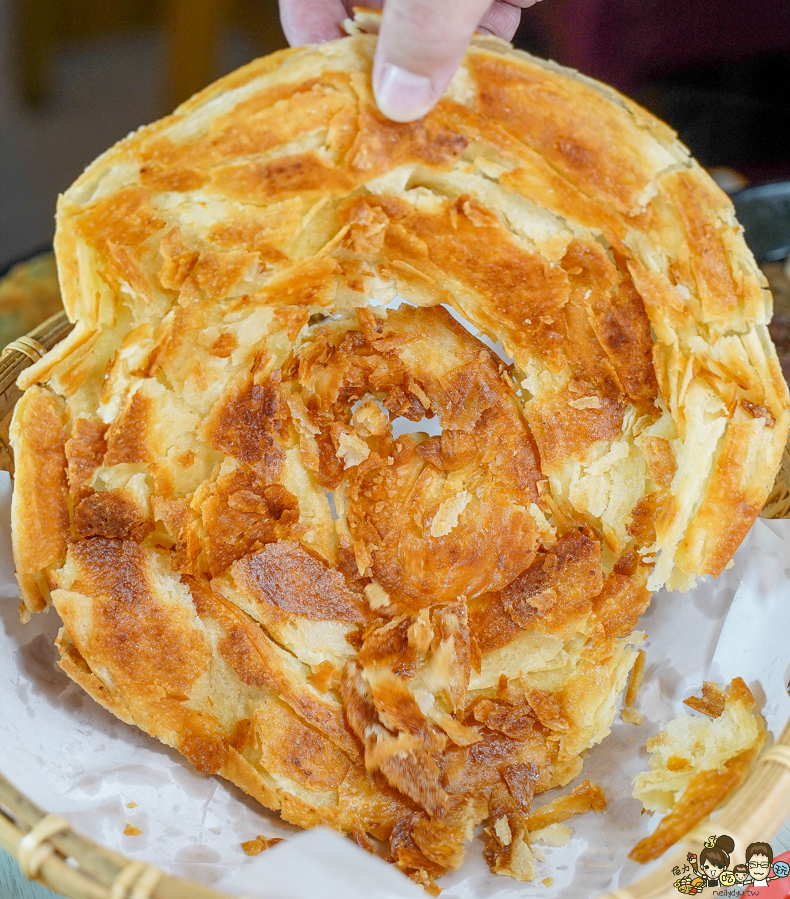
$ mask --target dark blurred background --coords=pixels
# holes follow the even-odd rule
[[[52,242],[57,194],[65,189],[97,155],[133,130],[170,112],[177,104],[214,79],[254,58],[286,45],[277,16],[277,0],[0,0],[0,274],[12,262]]]
[[[669,122],[705,167],[732,167],[753,183],[790,178],[790,2],[786,0],[547,0],[525,14],[517,40],[518,45],[614,85]]]
[[[136,127],[157,118],[204,84],[250,59],[284,45],[275,0],[0,0],[0,269],[51,241],[56,197],[95,156]],[[546,0],[524,13],[516,44],[610,82],[671,123],[705,166],[716,169],[716,177],[728,187],[790,178],[790,0]]]

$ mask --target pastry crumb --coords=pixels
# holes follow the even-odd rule
[[[622,710],[621,718],[626,723],[636,725],[642,725],[643,719],[641,712],[629,706],[625,706]]]
[[[633,706],[644,679],[645,663],[645,654],[644,650],[640,649],[637,654],[631,673],[625,699],[625,706]]]
[[[552,877],[547,877],[545,878],[544,878],[542,882],[543,882],[544,886],[549,887],[553,886],[554,880]]]
[[[534,832],[530,832],[530,842],[536,842],[555,847],[566,845],[573,833],[572,828],[560,823],[554,823]]]
[[[258,835],[255,839],[243,842],[240,844],[245,853],[249,856],[255,856],[259,854],[263,851],[270,848],[276,844],[283,841],[279,838],[267,838],[262,835]]]
[[[126,807],[129,809],[137,808],[138,804],[133,801],[126,804]]]
[[[128,822],[123,832],[126,836],[135,836],[143,834],[143,830],[129,823]]]
[[[643,721],[641,712],[633,708],[633,706],[644,679],[645,659],[645,651],[640,649],[637,654],[631,673],[623,707],[621,717],[625,723],[636,725],[641,725]]]
[[[714,682],[704,681],[702,688],[702,697],[691,696],[683,700],[684,704],[695,710],[712,718],[719,718],[722,714],[725,708],[726,696],[724,691]]]

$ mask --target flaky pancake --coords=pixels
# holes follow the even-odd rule
[[[165,119],[137,132],[98,159],[59,201],[56,245],[64,303],[76,326],[68,338],[26,373],[13,427],[17,474],[13,510],[15,556],[25,605],[32,613],[53,604],[64,623],[58,641],[63,669],[114,714],[181,751],[199,770],[222,774],[290,822],[390,840],[392,860],[422,884],[459,865],[475,824],[489,817],[491,870],[528,880],[534,874],[528,834],[531,798],[578,776],[584,751],[607,735],[641,635],[631,634],[654,589],[692,587],[697,574],[719,574],[755,518],[772,484],[790,423],[786,388],[766,329],[772,302],[726,199],[664,124],[610,89],[488,38],[476,37],[444,100],[423,121],[401,125],[382,119],[373,101],[369,76],[376,38],[362,18],[349,38],[261,59],[216,83]],[[584,786],[571,806],[603,808],[602,796]]]

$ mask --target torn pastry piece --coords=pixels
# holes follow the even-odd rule
[[[492,872],[496,874],[505,874],[522,881],[532,881],[535,877],[535,865],[534,856],[530,845],[527,824],[527,808],[512,795],[505,782],[494,787],[489,802],[489,825],[487,829],[489,841],[484,853],[485,858]]]
[[[473,838],[475,827],[487,816],[488,804],[482,794],[458,795],[449,798],[442,816],[437,818],[422,811],[404,818],[395,825],[390,839],[391,853],[388,860],[434,895],[439,895],[434,880],[449,870],[458,868],[463,861],[465,844]]]
[[[641,712],[633,707],[644,678],[645,658],[645,654],[644,650],[640,649],[637,654],[631,673],[625,695],[621,716],[624,722],[637,725],[642,724],[642,716]]]
[[[602,812],[606,807],[606,800],[602,789],[588,780],[586,780],[570,792],[553,800],[534,811],[528,816],[527,823],[530,831],[542,831],[571,817],[592,810],[596,812]]]
[[[531,839],[549,845],[563,845],[571,835],[570,829],[560,823],[570,817],[590,811],[601,812],[606,808],[606,799],[600,787],[585,781],[570,792],[553,800],[530,814],[530,806],[537,781],[536,771],[525,771],[521,768],[504,768],[502,774],[503,782],[496,786],[489,802],[489,841],[484,855],[493,873],[509,875],[519,880],[530,881],[535,879],[535,859],[545,860],[539,850],[532,850]]]
[[[719,718],[725,710],[727,695],[715,682],[704,681],[702,686],[701,697],[691,696],[682,701],[685,705],[711,718]],[[742,679],[736,678],[730,686],[730,690],[735,689],[740,690],[745,703],[753,702],[751,695],[747,696],[743,691],[749,691]]]
[[[702,718],[682,713],[647,743],[652,770],[638,775],[634,781],[633,795],[642,802],[646,811],[666,813],[654,833],[637,844],[628,856],[641,863],[656,858],[723,802],[748,773],[765,740],[765,722],[754,709],[754,698],[742,678],[735,678],[725,691],[709,681],[704,684],[702,698],[692,697],[684,702],[709,717]]]

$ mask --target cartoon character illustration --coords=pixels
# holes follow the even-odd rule
[[[778,879],[776,875],[771,873],[771,869],[773,861],[773,853],[770,845],[763,842],[750,843],[746,850],[745,857],[751,883],[750,888],[761,888],[766,886],[770,880]]]
[[[712,835],[707,841],[699,856],[699,867],[690,855],[689,860],[698,876],[704,880],[704,886],[711,887],[720,887],[720,876],[727,871],[730,861],[730,854],[735,848],[734,840],[729,836],[724,834],[717,837]]]
[[[704,885],[704,879],[696,873],[697,869],[697,858],[696,854],[688,853],[687,858],[688,864],[684,864],[681,871],[680,866],[673,867],[673,872],[676,876],[682,873],[684,875],[674,882],[674,887],[680,892],[686,895],[694,895],[703,891]]]
[[[694,895],[703,891],[704,884],[703,877],[687,875],[674,882],[674,886],[681,893],[688,895]]]
[[[790,866],[786,861],[780,860],[778,861],[774,861],[773,866],[773,873],[779,878],[787,877],[790,872]]]
[[[733,873],[735,877],[735,882],[739,884],[745,883],[749,877],[749,871],[746,864],[738,864],[733,869]]]
[[[746,847],[746,864],[737,864],[729,871],[730,856],[734,849],[734,841],[729,835],[709,836],[700,854],[699,861],[696,854],[689,852],[686,858],[687,864],[677,864],[672,871],[678,879],[672,884],[683,895],[695,895],[702,892],[707,887],[724,887],[739,886],[758,889],[767,885],[770,881],[788,877],[790,873],[790,852],[784,853],[774,862],[771,845],[763,842],[755,842]],[[765,897],[773,895],[772,890],[766,890]],[[790,898],[790,892],[782,892],[783,896]],[[744,895],[751,895],[748,889]]]

